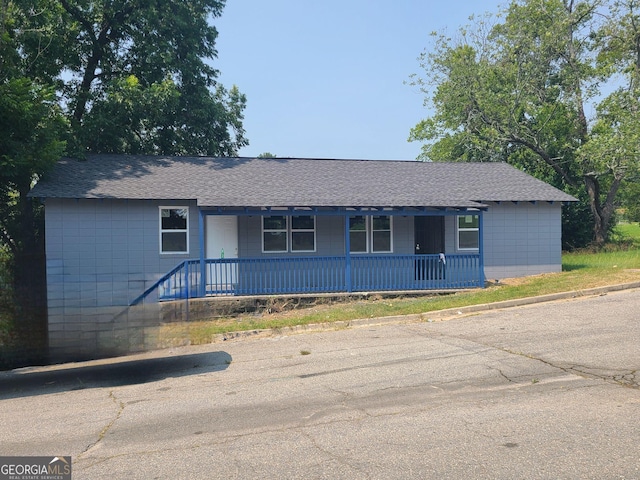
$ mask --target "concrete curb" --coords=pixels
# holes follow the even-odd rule
[[[485,304],[481,304],[464,307],[443,310],[421,314],[428,316],[432,314],[441,318],[445,318],[462,314],[467,314],[523,306],[534,304],[584,297],[602,295],[611,292],[640,288],[640,281],[629,283],[565,292],[544,295],[503,301]]]
[[[303,325],[273,329],[231,332],[214,335],[211,343],[216,343],[236,339],[264,337],[286,334],[324,331],[357,326],[364,326],[384,324],[412,323],[436,321],[465,316],[476,313],[517,307],[542,303],[572,299],[581,297],[598,296],[612,292],[635,289],[640,289],[640,281],[606,286],[523,298],[491,303],[474,305],[415,314],[368,318],[334,322]]]

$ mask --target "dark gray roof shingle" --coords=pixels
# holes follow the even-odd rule
[[[268,159],[108,155],[91,155],[86,160],[62,159],[49,174],[35,186],[30,195],[43,198],[100,198],[178,200],[196,199],[198,205],[214,207],[269,207],[284,206],[311,207],[364,206],[405,207],[472,207],[487,201],[576,201],[573,197],[505,163],[429,163],[410,161],[346,160],[278,158]]]

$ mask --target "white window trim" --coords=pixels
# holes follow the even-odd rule
[[[366,241],[365,243],[366,251],[362,252],[349,251],[350,255],[358,255],[384,253],[394,253],[394,236],[393,215],[378,214],[376,215],[353,215],[356,216],[365,216],[365,223]],[[373,251],[373,216],[382,216],[389,217],[390,223],[390,250],[386,251]],[[352,233],[350,229],[349,234]],[[382,231],[381,229],[376,231]]]
[[[315,253],[317,250],[317,237],[316,233],[317,227],[317,217],[314,215],[295,215],[288,218],[299,217],[311,217],[313,220],[313,229],[293,229],[293,221],[288,223],[290,240],[289,242],[290,248],[291,253]],[[314,248],[311,250],[293,250],[293,233],[308,233],[313,231],[313,244]]]
[[[289,217],[284,215],[269,215],[267,216],[262,216],[260,220],[261,226],[261,235],[262,253],[269,254],[288,253],[289,249],[289,234],[288,234],[290,222],[289,221]],[[265,232],[283,232],[283,230],[287,234],[285,235],[286,241],[286,245],[284,250],[273,250],[265,251]],[[277,217],[284,217],[286,224],[284,229],[264,229],[264,222],[265,218],[274,216]]]
[[[260,221],[261,225],[261,232],[262,254],[297,253],[313,253],[317,252],[317,216],[313,215],[307,215],[303,214],[299,215],[274,215],[262,216]],[[286,240],[287,244],[285,250],[272,250],[266,251],[264,243],[264,232],[286,232]],[[293,250],[292,234],[295,232],[313,232],[314,236],[314,250]],[[293,216],[307,216],[313,218],[314,224],[314,229],[293,229],[291,220]],[[286,224],[286,229],[264,229],[264,218],[269,217],[270,216],[281,216],[285,218]]]
[[[370,224],[369,217],[365,215],[353,215],[353,217],[358,217],[363,216],[365,219],[365,252],[360,251],[356,252],[350,250],[350,255],[361,255],[368,254],[370,250]],[[350,222],[349,220],[349,235],[351,235]],[[350,247],[351,250],[351,244]]]
[[[158,214],[159,216],[159,250],[161,255],[188,255],[190,246],[189,235],[190,214],[188,206],[179,206],[170,205],[166,206],[159,206]],[[170,229],[164,230],[162,227],[162,210],[181,210],[186,210],[186,229]],[[163,246],[162,237],[163,233],[179,233],[184,231],[186,238],[186,251],[163,251]]]
[[[393,216],[380,214],[381,215],[374,215],[370,217],[371,228],[370,229],[371,232],[370,237],[371,247],[370,249],[372,253],[393,253],[394,249],[393,240],[394,235],[393,234]],[[386,230],[373,230],[373,216],[384,217],[388,217],[389,219],[390,250],[384,251],[373,251],[373,239],[375,231],[388,231]]]
[[[456,233],[456,245],[457,251],[478,251],[480,247],[468,248],[460,247],[460,232],[476,232],[478,236],[478,245],[479,243],[479,239],[480,231],[479,227],[469,228],[461,228],[459,225],[459,217],[463,217],[468,215],[458,215],[455,217]],[[474,216],[478,217],[479,222],[479,214],[473,214],[468,216]]]

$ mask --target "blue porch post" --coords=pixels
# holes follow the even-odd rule
[[[350,294],[352,291],[351,267],[350,248],[350,217],[348,213],[345,213],[345,277],[346,289]]]
[[[184,262],[185,270],[185,295],[187,300],[187,302],[190,297],[191,294],[190,289],[190,277],[189,262],[188,260]]]
[[[205,251],[205,224],[204,219],[205,215],[201,209],[199,209],[199,242],[200,272],[199,293],[199,297],[204,297],[206,294],[206,274]]]
[[[478,247],[479,257],[479,275],[480,287],[484,288],[485,284],[484,267],[484,243],[483,236],[484,238],[483,225],[483,212],[481,209],[478,216],[479,230],[479,243]]]

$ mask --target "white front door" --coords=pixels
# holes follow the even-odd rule
[[[226,216],[210,215],[206,217],[206,259],[233,259],[238,257],[238,229],[236,216]],[[207,269],[207,290],[216,293],[231,293],[237,277],[237,265],[232,263],[210,264]]]
[[[237,216],[224,216],[210,215],[206,217],[206,257],[210,259],[223,258],[238,258],[238,237]]]

